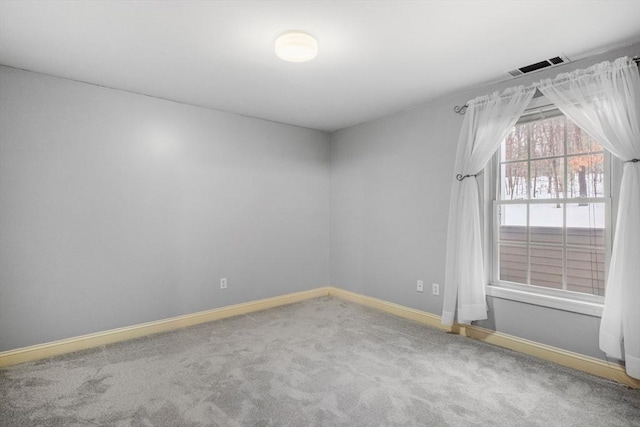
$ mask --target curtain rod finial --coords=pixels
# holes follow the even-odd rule
[[[468,107],[468,104],[464,104],[463,106],[456,106],[454,107],[454,111],[458,114],[463,115],[465,114]]]

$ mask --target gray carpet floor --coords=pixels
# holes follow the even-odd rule
[[[85,425],[146,426],[570,426],[640,426],[640,392],[626,387],[510,351],[434,329],[380,312],[329,297],[325,297],[140,339],[7,368],[0,370],[0,426],[68,426]]]

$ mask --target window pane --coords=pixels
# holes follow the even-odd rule
[[[528,127],[525,125],[518,125],[513,127],[511,131],[507,136],[504,143],[501,148],[501,161],[523,160],[527,159],[528,145]]]
[[[527,240],[526,226],[527,214],[527,205],[523,204],[519,204],[515,205],[499,205],[499,237],[501,241],[515,241],[526,242]]]
[[[525,122],[513,127],[500,148],[499,187],[499,201],[497,211],[498,236],[499,279],[523,284],[598,295],[604,295],[606,242],[605,216],[606,204],[603,200],[608,183],[604,168],[604,151],[601,145],[561,114],[546,118],[528,116]]]
[[[524,246],[520,246],[500,244],[500,280],[526,284],[527,282],[527,248]]]
[[[527,198],[527,181],[528,171],[527,162],[514,162],[516,163],[501,164],[501,200],[514,200]]]
[[[591,152],[602,151],[603,147],[595,140],[570,120],[567,120],[567,148],[568,154],[586,153]]]
[[[604,197],[604,153],[599,154],[578,156],[572,156],[567,158],[568,170],[568,175],[569,197]]]
[[[605,287],[605,257],[604,250],[591,248],[592,249],[567,249],[567,290],[577,292],[599,295],[603,296]]]
[[[588,204],[567,204],[567,244],[574,245],[594,246],[603,247],[605,244],[605,203],[590,203]]]
[[[530,207],[530,241],[540,243],[552,243],[563,244],[563,215],[564,205],[548,204],[532,204]]]
[[[535,158],[556,156],[564,154],[564,117],[560,116],[531,123],[531,158]]]
[[[564,197],[564,162],[563,158],[555,158],[551,159],[539,160],[531,162],[531,196],[535,199],[550,199]]]
[[[538,246],[531,246],[530,251],[531,277],[530,284],[539,286],[562,289],[563,267],[563,249],[550,247]]]

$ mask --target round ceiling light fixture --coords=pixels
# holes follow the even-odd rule
[[[312,36],[306,32],[294,30],[296,31],[288,31],[282,34],[276,39],[275,46],[275,52],[278,57],[286,61],[293,62],[305,62],[313,59],[317,56],[318,50],[318,41]]]

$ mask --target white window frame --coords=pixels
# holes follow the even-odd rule
[[[499,174],[498,169],[500,162],[499,149],[484,169],[484,183],[483,187],[484,201],[485,270],[487,274],[486,294],[490,296],[599,317],[602,316],[604,297],[601,296],[504,281],[499,280],[498,249],[498,229],[496,205]],[[605,203],[605,281],[608,274],[608,270],[611,253],[612,236],[615,231],[614,221],[622,166],[617,159],[604,149],[605,165],[605,173],[608,184],[605,189],[604,199]],[[533,100],[523,117],[540,112],[558,109],[542,96]]]

